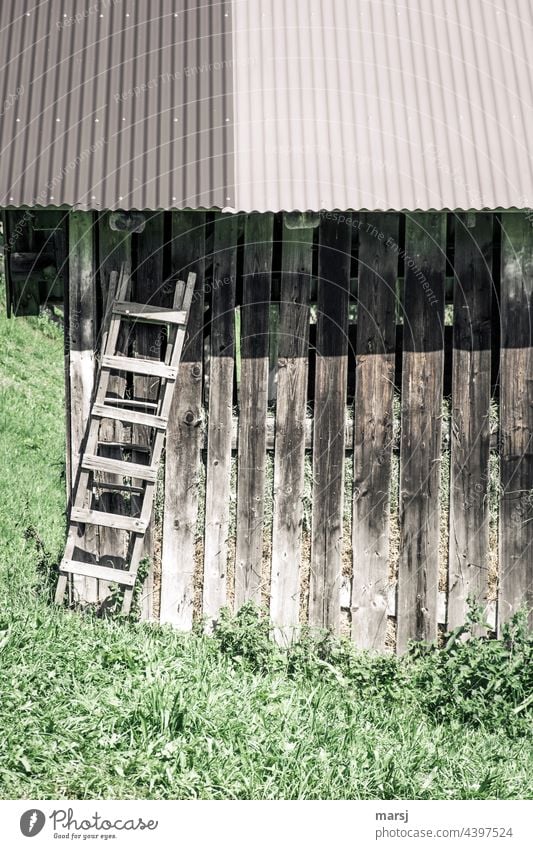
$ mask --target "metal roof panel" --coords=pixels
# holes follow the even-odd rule
[[[71,0],[27,0],[0,4],[0,206],[70,206],[83,209],[233,208],[237,210],[510,208],[533,206],[533,165],[529,151],[533,130],[533,72],[528,50],[533,41],[533,4],[528,0],[320,0],[153,0],[149,4],[125,0]]]

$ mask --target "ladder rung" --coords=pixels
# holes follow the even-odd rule
[[[70,560],[63,560],[60,565],[60,571],[99,579],[117,583],[132,587],[135,583],[136,575],[125,570],[121,570],[90,563]]]
[[[137,464],[125,461],[93,455],[87,454],[82,457],[82,467],[87,470],[103,472],[120,475],[124,477],[137,478],[151,482],[156,482],[157,476],[157,470],[148,465]]]
[[[168,379],[175,379],[177,375],[177,368],[169,366],[162,362],[157,360],[149,360],[140,358],[106,355],[102,357],[102,367],[139,374]]]
[[[102,447],[108,448],[119,449],[123,451],[135,451],[143,453],[151,453],[151,447],[145,444],[130,443],[128,442],[116,442],[100,441],[99,444]]]
[[[118,493],[126,492],[131,494],[140,495],[144,495],[144,490],[142,487],[127,485],[120,483],[114,483],[106,481],[93,481],[91,488],[93,490],[106,490]]]
[[[154,401],[112,397],[107,396],[105,400],[106,405],[118,404],[134,408],[149,408],[156,409],[158,405],[158,402]]]
[[[117,301],[113,307],[113,312],[126,318],[151,323],[185,325],[187,322],[187,313],[183,311],[179,311],[160,307],[150,304],[145,304],[129,302],[123,302]]]
[[[163,417],[158,416],[133,410],[124,410],[119,407],[111,407],[106,404],[93,404],[92,415],[103,418],[107,418],[154,428],[164,430],[167,425],[167,419]]]
[[[147,522],[138,518],[125,515],[93,510],[73,507],[71,511],[71,521],[103,526],[136,533],[144,533],[147,527]]]

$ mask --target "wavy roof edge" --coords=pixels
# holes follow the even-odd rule
[[[505,207],[455,208],[444,207],[440,208],[403,208],[399,209],[391,208],[358,208],[350,207],[346,208],[316,209],[258,209],[244,210],[198,207],[144,208],[119,206],[102,209],[90,207],[80,207],[64,205],[40,205],[22,204],[0,207],[2,211],[48,210],[52,211],[77,212],[90,212],[104,214],[108,212],[137,212],[151,214],[166,212],[172,213],[185,212],[192,212],[243,215],[280,214],[301,214],[306,213],[318,215],[326,213],[377,214],[410,214],[429,213],[456,214],[479,213],[497,213],[515,212],[525,214],[533,214],[533,209],[529,207],[513,206]]]

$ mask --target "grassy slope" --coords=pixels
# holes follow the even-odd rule
[[[523,738],[510,739],[504,732],[434,724],[422,710],[411,687],[399,692],[391,702],[389,689],[370,698],[335,675],[290,678],[283,666],[256,673],[220,650],[213,640],[143,625],[118,625],[59,611],[49,606],[43,593],[35,542],[24,537],[26,528],[34,526],[54,560],[60,554],[64,529],[62,351],[58,332],[42,321],[18,319],[8,322],[0,311],[0,796],[43,798],[192,798],[513,798],[531,796],[531,755]]]

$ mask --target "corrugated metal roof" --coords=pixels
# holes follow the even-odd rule
[[[533,202],[531,143],[533,136],[533,74],[529,52],[533,43],[533,4],[528,0],[316,0],[238,0],[234,4],[234,52],[247,73],[234,69],[237,204],[244,209],[312,208],[403,209],[508,207],[522,204],[526,195]]]
[[[234,205],[232,86],[230,17],[226,18],[224,4],[175,0],[71,0],[24,0],[0,3],[0,85],[3,91],[4,116],[0,124],[0,205],[65,204],[85,209],[200,207]]]
[[[528,0],[342,0],[152,0],[148,3],[118,0],[27,0],[0,4],[1,97],[0,146],[0,205],[68,205],[80,208],[137,208],[230,207],[238,210],[507,208],[533,205],[533,168],[529,149],[533,135],[533,72],[528,50],[533,42],[533,4]]]

